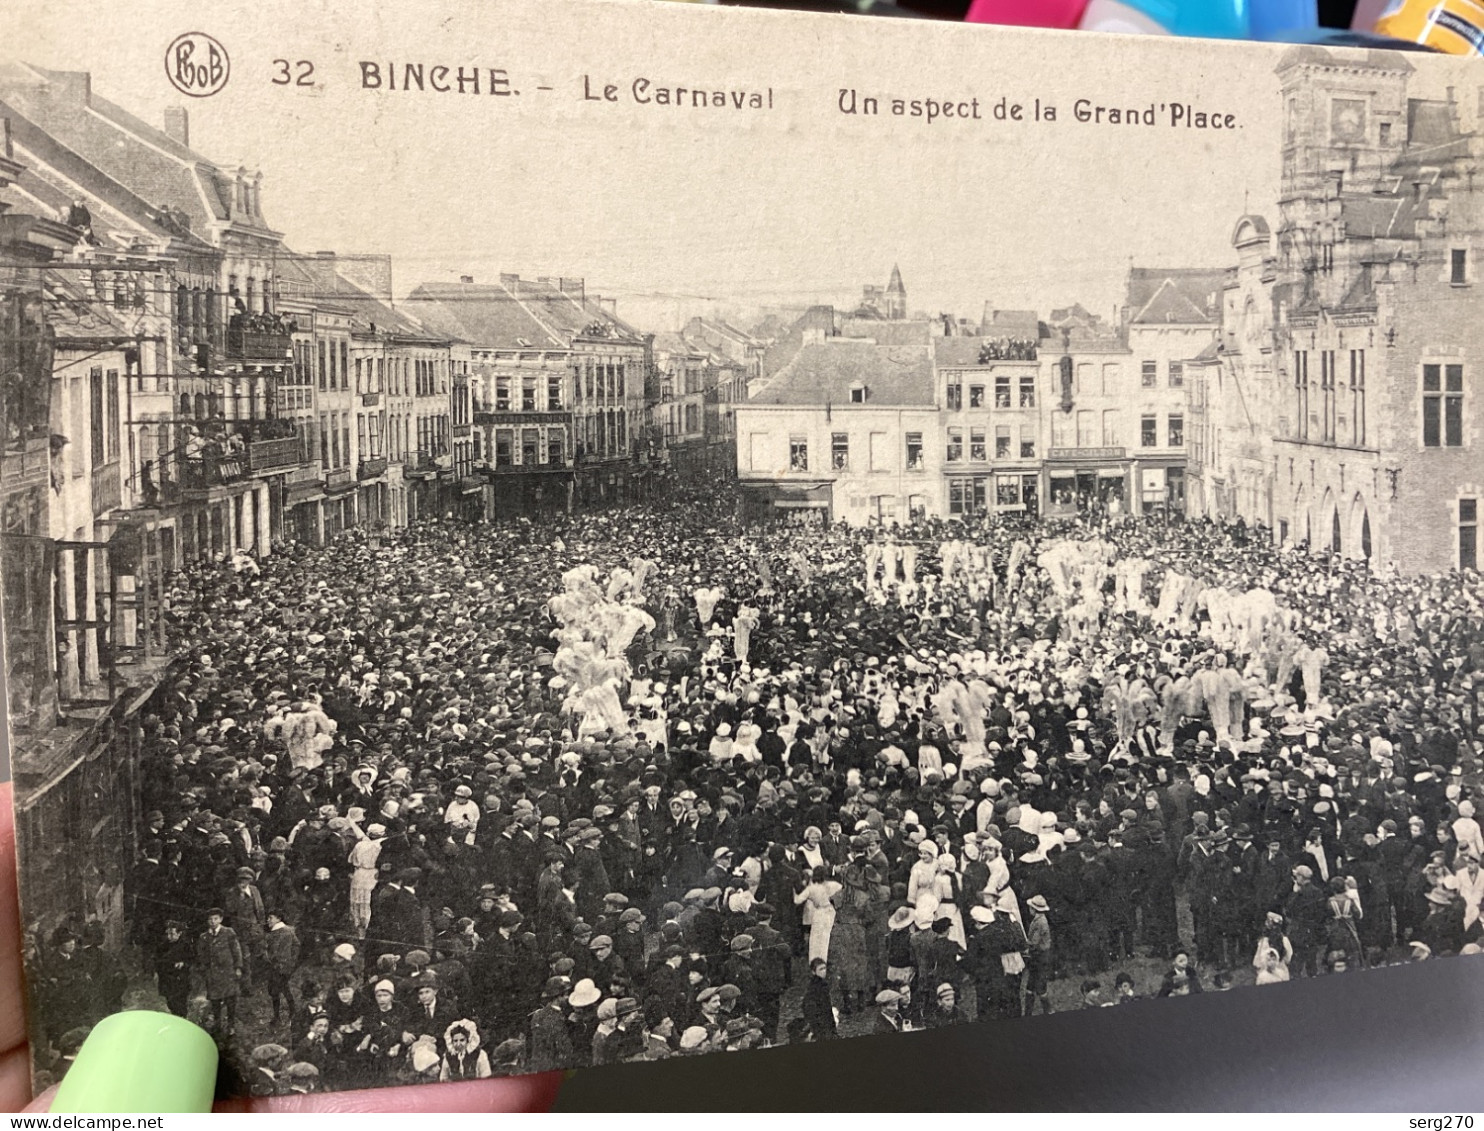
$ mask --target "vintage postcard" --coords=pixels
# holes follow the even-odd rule
[[[54,1],[0,13],[0,566],[36,1081],[57,1079],[93,1023],[118,1008],[164,1009],[197,1020],[220,1040],[230,1091],[261,1095],[444,1081],[827,1040],[1233,989],[1242,992],[1479,951],[1484,447],[1484,79],[1472,61],[1421,54],[1099,36],[632,2],[195,3]]]

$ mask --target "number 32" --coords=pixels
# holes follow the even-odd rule
[[[307,60],[299,60],[292,63],[284,59],[276,59],[272,61],[279,72],[270,80],[276,85],[313,86],[314,64]],[[295,76],[291,70],[296,67],[299,73]]]

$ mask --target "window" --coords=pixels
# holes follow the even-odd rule
[[[340,365],[341,385],[342,389],[349,388],[349,374],[348,341],[342,340],[339,345]]]
[[[530,428],[532,429],[522,429],[520,435],[520,452],[522,464],[530,467],[539,463],[540,429]]]
[[[1019,383],[1019,407],[1024,408],[1035,408],[1036,402],[1035,375],[1021,375]]]
[[[1168,420],[1168,447],[1184,447],[1183,415],[1169,415]]]
[[[1478,499],[1474,498],[1459,499],[1459,569],[1477,570],[1479,566],[1478,543]]]
[[[956,462],[963,459],[963,431],[959,428],[951,428],[947,430],[946,462]]]
[[[1011,437],[1009,425],[997,425],[995,439],[995,459],[1004,460],[1011,458]]]
[[[1294,358],[1295,413],[1297,439],[1307,439],[1309,431],[1308,425],[1309,419],[1309,384],[1307,351],[1295,351]]]
[[[924,466],[924,453],[923,434],[919,432],[910,432],[905,435],[906,461],[906,470],[922,470]]]
[[[1381,123],[1379,126],[1379,141],[1380,145],[1385,146],[1390,143],[1391,135],[1391,123]]]
[[[856,385],[851,387],[850,394],[850,399],[851,403],[865,403],[868,396],[868,389],[863,385]]]
[[[986,461],[987,455],[986,432],[982,429],[970,429],[970,461]]]
[[[501,376],[496,378],[495,401],[495,411],[509,411],[511,398],[510,377]]]
[[[1116,447],[1120,445],[1119,432],[1119,410],[1109,409],[1103,411],[1102,422],[1102,447]]]
[[[1323,442],[1332,443],[1336,437],[1336,393],[1335,350],[1323,350],[1321,354],[1321,402],[1320,435]]]
[[[946,387],[946,406],[949,411],[959,411],[962,407],[962,386],[955,374]]]
[[[358,450],[363,460],[367,458],[369,452],[367,432],[366,417],[364,413],[357,413],[357,438]]]
[[[1077,448],[1087,448],[1096,446],[1096,432],[1098,418],[1096,412],[1089,410],[1078,410],[1076,414],[1077,442]]]
[[[997,504],[1001,507],[1015,507],[1020,505],[1020,478],[1016,476],[1002,476],[997,477],[996,488]]]
[[[118,459],[119,455],[120,420],[119,371],[111,368],[106,375],[105,452],[106,459],[110,461]]]
[[[91,461],[95,469],[105,462],[105,427],[104,390],[104,371],[102,367],[92,367],[89,376]]]
[[[1067,449],[1075,446],[1075,419],[1070,412],[1054,411],[1051,417],[1052,430],[1051,445],[1052,449]]]
[[[831,467],[836,470],[846,470],[849,466],[849,438],[847,433],[833,433],[831,440]]]
[[[1090,362],[1081,362],[1076,364],[1076,377],[1075,392],[1085,394],[1092,393],[1094,389],[1094,377],[1096,373],[1096,366]]]
[[[790,451],[790,471],[799,472],[808,470],[808,445],[806,437],[792,436],[789,441]]]
[[[562,465],[565,461],[565,454],[564,433],[559,429],[552,429],[548,431],[547,446],[547,463],[554,465]]]
[[[888,443],[888,436],[886,432],[874,431],[869,434],[868,447],[869,470],[874,472],[890,470],[892,461]]]
[[[1428,364],[1423,366],[1423,442],[1425,447],[1462,447],[1463,368],[1461,364]]]
[[[326,389],[327,373],[327,343],[321,339],[318,343],[318,371],[317,380],[318,388],[322,390]]]
[[[987,500],[987,477],[976,477],[971,479],[963,478],[949,479],[949,510],[951,515],[967,515],[985,512]]]
[[[1142,415],[1141,420],[1141,446],[1147,448],[1157,446],[1157,417],[1153,415]]]
[[[1121,372],[1118,363],[1104,363],[1102,367],[1102,386],[1101,393],[1106,394],[1116,394],[1119,390]]]
[[[1350,404],[1351,442],[1354,446],[1363,447],[1366,443],[1365,368],[1366,355],[1364,350],[1351,350],[1349,355],[1350,367]]]
[[[977,385],[971,385],[969,388],[969,404],[971,408],[980,408],[984,407],[985,401],[985,386],[981,384]]]
[[[534,377],[527,377],[522,379],[522,394],[521,401],[522,411],[533,411],[537,410],[536,386]]]
[[[1183,362],[1170,361],[1168,368],[1168,385],[1172,388],[1184,387]]]
[[[1468,283],[1467,264],[1467,250],[1455,248],[1450,251],[1450,282],[1454,285],[1462,285]]]
[[[1157,384],[1157,370],[1158,366],[1156,361],[1145,361],[1141,363],[1141,386],[1145,388],[1154,388]]]
[[[1011,409],[1011,378],[1007,375],[996,375],[995,380],[995,398],[994,407],[998,409]]]
[[[748,447],[749,469],[756,471],[765,471],[769,470],[768,458],[767,454],[769,435],[765,433],[750,433]]]
[[[561,407],[561,378],[557,376],[549,376],[547,383],[547,411],[558,411]]]
[[[1035,459],[1035,440],[1022,438],[1020,445],[1020,458],[1023,460]]]

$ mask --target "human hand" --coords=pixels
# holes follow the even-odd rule
[[[236,1098],[218,1102],[213,1109],[220,1112],[255,1112],[439,1114],[457,1112],[533,1112],[549,1110],[554,1103],[563,1075],[556,1072],[536,1075],[354,1091],[275,1097]],[[0,1111],[48,1112],[55,1087],[32,1099],[23,976],[21,923],[17,897],[16,850],[11,783],[0,784]]]

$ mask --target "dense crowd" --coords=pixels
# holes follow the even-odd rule
[[[37,965],[48,1037],[65,1057],[88,1022],[142,982],[216,1031],[250,1091],[269,1092],[485,1076],[934,1026],[1053,1009],[1053,997],[1089,1006],[1478,950],[1484,842],[1478,821],[1484,593],[1477,575],[1407,578],[1272,545],[1265,531],[1200,523],[928,521],[888,531],[800,525],[740,528],[712,500],[496,526],[432,525],[216,565],[179,578],[172,614],[179,658],[139,716],[144,824],[126,890],[129,947],[117,951],[81,921],[46,938]],[[569,595],[582,588],[611,610],[609,637],[574,634]],[[1154,986],[1127,972],[1157,962]]]

